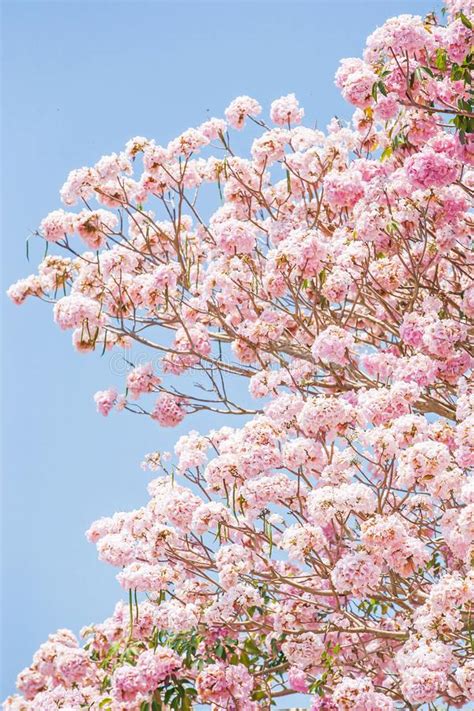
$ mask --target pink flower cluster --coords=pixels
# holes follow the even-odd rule
[[[240,96],[233,100],[225,111],[225,115],[228,122],[234,129],[241,129],[244,127],[245,119],[250,116],[253,117],[258,116],[262,110],[260,105],[256,100],[246,96]]]
[[[173,427],[179,424],[184,419],[186,412],[184,408],[185,402],[183,399],[163,392],[157,400],[151,415],[151,417],[164,427]]]
[[[151,363],[147,363],[136,367],[127,375],[127,389],[133,399],[138,399],[142,393],[155,392],[156,386],[160,384],[161,379],[153,373],[153,366]]]
[[[351,333],[337,326],[330,326],[319,334],[315,340],[312,347],[312,353],[315,358],[320,358],[328,363],[334,363],[338,365],[345,365],[348,361],[348,354],[355,343],[355,340]]]
[[[175,652],[162,646],[158,646],[154,649],[145,651],[139,655],[135,666],[124,665],[118,668],[114,673],[111,680],[113,697],[116,703],[136,703],[142,700],[147,692],[153,691],[158,686],[168,677],[179,674],[182,664],[182,660]]]
[[[270,119],[276,124],[282,126],[287,126],[290,124],[300,124],[304,116],[304,109],[299,107],[299,103],[294,94],[289,94],[289,95],[280,97],[280,98],[272,102],[270,110]]]

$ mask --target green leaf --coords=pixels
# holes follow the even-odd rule
[[[250,660],[247,654],[243,651],[242,653],[241,651],[240,659],[241,663],[248,667],[250,666]]]
[[[315,693],[319,695],[319,696],[323,696],[324,694],[324,686],[326,679],[325,675],[324,674],[322,677],[314,682],[309,686],[309,690],[311,693]]]
[[[463,12],[460,12],[459,16],[461,20],[461,21],[468,29],[472,30],[473,28],[473,26],[469,19],[465,16]]]
[[[172,687],[165,692],[164,699],[165,704],[168,704],[173,696],[174,694],[174,690]],[[155,711],[155,709],[152,710]]]
[[[278,646],[277,642],[275,638],[272,638],[271,641],[271,647],[273,654],[278,654],[279,652]]]
[[[393,154],[393,150],[391,146],[387,146],[382,153],[380,158],[381,162],[385,161],[387,159]]]
[[[260,655],[260,649],[257,645],[253,639],[249,638],[245,641],[245,647],[249,653],[256,655]]]
[[[443,48],[438,48],[436,52],[435,64],[437,68],[441,70],[445,70],[447,67],[447,57],[446,50],[442,49]]]
[[[471,106],[470,102],[468,102],[462,99],[459,99],[458,103],[458,107],[463,111],[470,112],[471,110]]]
[[[434,75],[432,71],[429,67],[422,66],[421,65],[420,70],[423,71],[431,77],[434,77]]]

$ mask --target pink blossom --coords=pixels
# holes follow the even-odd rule
[[[98,249],[103,246],[107,238],[118,225],[118,219],[116,215],[105,210],[100,209],[95,211],[84,210],[77,215],[75,226],[78,233],[88,246],[92,249]]]
[[[337,707],[333,701],[328,697],[324,697],[316,696],[313,701],[311,706],[310,711],[337,711]]]
[[[360,108],[365,108],[369,106],[373,103],[372,90],[374,84],[378,78],[370,66],[360,59],[352,58],[341,60],[340,66],[336,72],[335,83],[342,91],[343,97],[350,103]]]
[[[27,700],[33,699],[41,690],[45,688],[47,681],[43,675],[31,669],[26,669],[18,674],[17,681],[17,687]]]
[[[116,577],[122,587],[127,590],[135,589],[138,592],[146,592],[155,593],[166,589],[168,585],[173,579],[173,572],[165,566],[142,563],[132,563],[127,565]]]
[[[274,123],[281,126],[287,126],[292,123],[297,124],[301,123],[304,116],[304,109],[299,107],[299,103],[294,94],[288,94],[287,96],[283,96],[273,101],[270,110],[270,117],[273,122]]]
[[[227,666],[223,663],[207,665],[203,671],[198,674],[196,681],[196,686],[199,696],[200,701],[203,703],[212,702],[222,704],[226,702],[229,698],[249,700],[248,699],[253,687],[253,680],[247,669],[241,664]]]
[[[227,125],[225,121],[221,119],[216,118],[212,118],[201,124],[198,130],[203,135],[209,140],[213,140],[219,137],[220,135],[225,133]]]
[[[202,147],[209,143],[209,138],[198,130],[191,128],[170,142],[167,148],[168,156],[175,157],[181,155],[188,157],[192,154],[198,151]]]
[[[243,253],[249,253],[253,250],[255,243],[255,229],[246,224],[233,219],[219,225],[215,227],[216,241],[219,248],[226,254]]]
[[[337,514],[342,514],[346,515],[351,511],[358,514],[368,514],[372,513],[376,510],[377,502],[375,494],[369,487],[359,483],[350,483],[338,487],[326,486],[315,490],[310,493],[308,499],[308,512],[310,520],[317,525],[323,525],[328,522],[331,518]]]
[[[65,296],[58,300],[54,307],[54,319],[61,329],[65,330],[81,326],[85,328],[93,328],[98,325],[103,323],[104,319],[102,313],[102,308],[100,303],[92,299],[79,294],[72,294],[74,295]]]
[[[116,404],[118,395],[117,391],[113,388],[102,391],[98,391],[94,396],[94,400],[96,404],[97,410],[101,415],[107,416]]]
[[[197,431],[192,430],[188,435],[184,435],[180,437],[175,445],[174,450],[179,458],[178,467],[180,471],[184,471],[189,468],[195,467],[204,464],[207,460],[206,452],[210,446],[210,442],[204,437],[199,435]]]
[[[40,228],[41,233],[47,241],[56,242],[66,237],[67,234],[72,234],[75,230],[77,216],[72,213],[65,212],[64,210],[60,209],[50,213],[41,221]]]
[[[332,697],[334,702],[341,711],[395,711],[395,705],[391,698],[384,694],[375,691],[372,682],[366,678],[352,679],[354,678],[345,677],[335,686]]]
[[[16,305],[20,305],[25,301],[27,297],[32,295],[39,296],[43,291],[40,279],[36,275],[32,275],[24,279],[19,280],[8,288],[7,295]]]
[[[261,112],[261,107],[257,101],[247,96],[240,96],[233,100],[225,111],[226,118],[230,126],[239,130],[243,128],[245,120],[248,116],[254,117],[259,115]]]
[[[186,412],[184,408],[185,402],[183,399],[166,393],[162,393],[156,402],[151,416],[163,427],[175,427],[184,419]]]
[[[350,352],[355,342],[355,340],[351,333],[336,326],[329,326],[317,336],[312,347],[312,353],[315,358],[331,363],[335,363],[339,365],[343,365],[348,362],[347,354]]]
[[[155,391],[156,386],[160,384],[161,380],[159,377],[154,374],[152,363],[145,363],[145,364],[137,366],[127,375],[127,388],[132,398],[137,399],[141,394]]]
[[[67,180],[61,189],[60,194],[62,202],[67,205],[74,205],[80,198],[89,199],[94,193],[94,189],[99,181],[99,177],[94,169],[85,167],[74,170],[69,173]]]
[[[456,180],[458,173],[458,166],[453,160],[441,154],[437,154],[433,149],[426,147],[420,152],[410,157],[405,163],[406,174],[413,187],[422,189],[435,188],[442,188],[452,183]]]
[[[290,526],[285,530],[280,542],[280,545],[283,549],[288,551],[289,557],[298,560],[304,561],[307,556],[313,552],[324,557],[324,550],[328,544],[328,542],[321,527],[307,524],[301,526],[297,525]]]
[[[369,554],[362,552],[345,554],[336,564],[331,575],[334,586],[337,591],[343,593],[351,593],[358,597],[363,597],[376,588],[381,572],[380,567],[376,565]]]
[[[73,648],[65,646],[56,657],[55,664],[56,673],[64,685],[69,687],[75,684],[83,682],[86,678],[94,675],[93,666],[86,651],[81,648]]]
[[[298,692],[303,693],[307,693],[309,688],[305,673],[301,670],[296,667],[291,667],[288,671],[288,682],[291,689]]]
[[[321,662],[321,658],[324,651],[324,644],[320,636],[311,632],[306,632],[297,636],[289,637],[282,645],[282,650],[289,662],[298,669],[312,673],[317,669]]]
[[[112,693],[117,702],[121,703],[134,701],[141,692],[145,691],[145,685],[140,671],[137,667],[127,666],[118,667],[115,671],[112,678]]]
[[[331,206],[335,208],[344,207],[352,207],[364,196],[364,188],[361,173],[356,170],[349,172],[332,172],[327,175],[324,180],[324,187],[326,198]]]
[[[309,437],[316,437],[320,432],[325,432],[333,438],[338,431],[343,431],[346,426],[354,420],[356,414],[354,408],[344,399],[332,396],[319,396],[311,398],[306,402],[298,416],[298,423],[305,435]]]
[[[386,53],[391,50],[398,54],[404,55],[406,52],[413,55],[426,46],[430,46],[431,42],[430,34],[423,23],[423,19],[419,16],[403,14],[399,16],[391,18],[385,22],[383,26],[376,29],[367,39],[365,55],[366,59],[374,59],[378,57],[380,53]]]
[[[469,700],[474,700],[474,663],[471,659],[464,663],[464,665],[457,668],[455,674],[456,680],[463,690]]]
[[[182,666],[182,661],[179,655],[172,650],[161,645],[159,645],[152,650],[148,650],[140,654],[137,661],[137,668],[141,673],[144,689],[149,690],[153,690],[168,677],[171,675],[176,675],[180,670]]]
[[[285,148],[290,140],[290,134],[288,130],[278,128],[267,131],[253,142],[251,150],[252,156],[259,167],[267,167],[278,161],[283,159],[285,155]]]

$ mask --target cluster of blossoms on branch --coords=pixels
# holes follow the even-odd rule
[[[18,678],[19,693],[4,702],[6,711],[48,711],[56,709],[191,709],[197,702],[228,711],[258,711],[298,693],[306,694],[313,711],[389,711],[397,709],[464,708],[474,699],[474,438],[472,212],[474,151],[471,83],[473,1],[446,0],[446,21],[407,15],[391,19],[369,37],[363,59],[343,59],[335,79],[345,98],[356,107],[351,125],[332,120],[326,132],[302,126],[304,112],[292,93],[272,102],[268,126],[257,101],[244,95],[231,102],[223,119],[211,119],[162,146],[142,136],[130,140],[123,151],[71,172],[60,193],[66,208],[51,212],[41,223],[40,236],[60,249],[46,255],[35,274],[12,285],[8,294],[17,305],[31,295],[54,304],[54,318],[60,329],[71,330],[74,347],[82,352],[122,349],[130,368],[121,393],[113,386],[94,395],[99,413],[128,409],[172,428],[199,411],[210,411],[223,425],[208,432],[191,431],[177,440],[173,455],[147,454],[142,467],[156,473],[144,507],[97,520],[86,533],[103,561],[118,568],[117,580],[129,596],[106,621],[82,630],[82,644],[66,629],[51,635]],[[228,133],[246,126],[253,139],[247,159],[235,154]],[[150,362],[133,363],[131,345],[149,348]],[[207,209],[213,194],[220,204],[214,211]]]

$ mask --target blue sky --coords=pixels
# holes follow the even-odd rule
[[[195,2],[45,2],[3,2],[2,249],[3,287],[33,271],[43,252],[39,242],[32,247],[29,265],[25,255],[25,238],[48,212],[60,206],[58,191],[70,169],[95,163],[102,154],[120,150],[130,137],[143,134],[164,143],[189,126],[198,125],[210,115],[220,116],[232,98],[243,93],[256,97],[268,111],[270,101],[293,90],[305,108],[308,122],[323,127],[334,114],[347,119],[351,113],[332,83],[340,57],[360,55],[366,35],[387,18],[402,12],[424,14],[440,4],[437,0],[337,0],[327,1],[264,0]],[[122,383],[116,358],[76,355],[70,344],[70,335],[56,329],[48,306],[30,300],[19,310],[2,297],[3,354],[2,499],[2,680],[0,698],[13,692],[16,673],[30,662],[32,654],[49,633],[63,626],[74,630],[110,615],[120,592],[113,569],[97,561],[95,549],[84,539],[84,530],[97,517],[140,506],[147,498],[145,487],[148,477],[138,467],[145,452],[171,448],[178,435],[192,427],[209,426],[203,419],[187,420],[178,430],[161,430],[153,423],[124,413],[105,419],[96,414],[92,397],[95,390]]]

